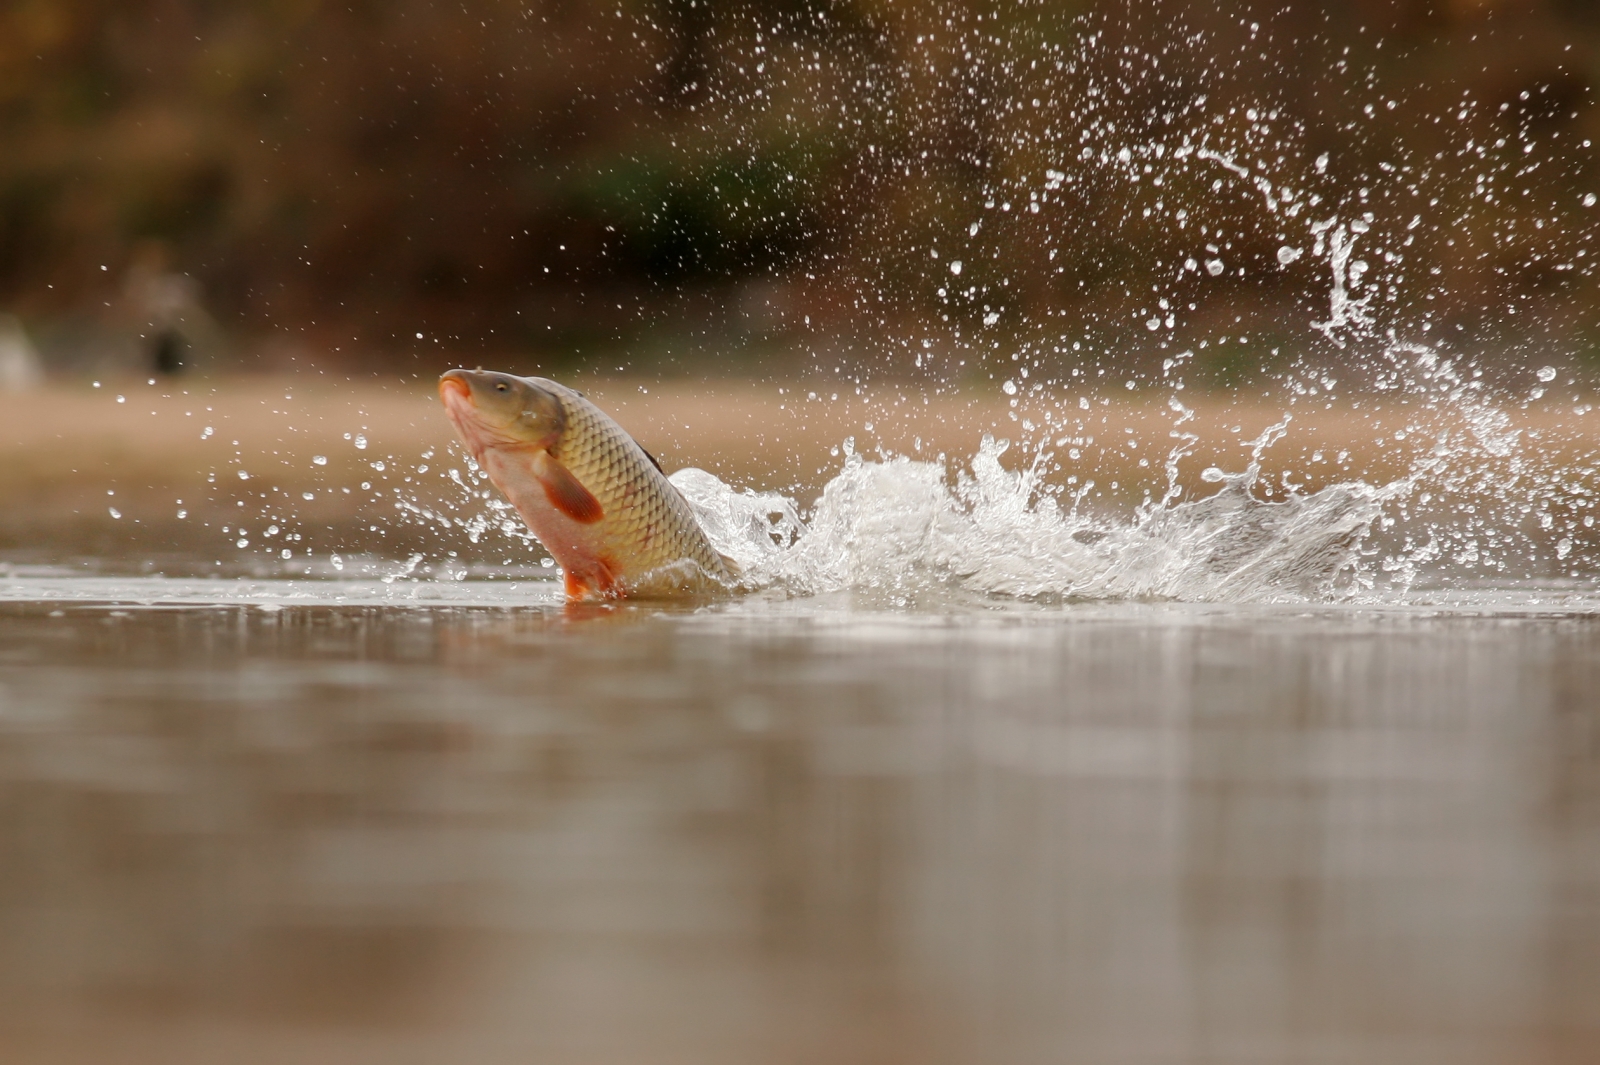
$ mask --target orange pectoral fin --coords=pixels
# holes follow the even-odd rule
[[[541,485],[550,504],[557,510],[573,520],[582,524],[591,524],[604,518],[604,512],[600,503],[567,468],[544,452],[534,463],[534,472]]]

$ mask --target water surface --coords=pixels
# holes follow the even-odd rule
[[[1342,607],[941,600],[893,605],[857,595],[687,606],[561,607],[552,582],[192,581],[13,573],[0,595],[0,1057],[25,1062],[1449,1062],[1593,1062],[1600,1045],[1600,599],[1578,587],[1461,591]]]

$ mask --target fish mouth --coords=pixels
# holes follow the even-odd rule
[[[464,369],[454,369],[442,374],[438,386],[439,395],[448,408],[452,402],[465,402],[471,406],[472,396],[469,378],[472,372]]]
[[[454,369],[442,375],[438,384],[438,392],[446,414],[454,425],[460,438],[476,461],[482,461],[485,449],[493,443],[493,435],[483,423],[473,395],[470,380],[473,371]]]

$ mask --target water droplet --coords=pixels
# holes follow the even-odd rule
[[[340,555],[336,554],[330,555],[330,562],[334,569],[343,571],[344,563]]]
[[[1594,193],[1588,193],[1583,198],[1583,204],[1587,207],[1594,207],[1600,200]]]
[[[112,519],[121,519],[121,512],[115,507],[111,507],[107,509]]]
[[[243,481],[250,479],[250,474],[244,470],[240,470],[238,473],[239,479]]]
[[[328,462],[327,456],[323,455],[314,455],[312,461],[315,466],[325,466]]]
[[[1007,380],[1002,386],[1002,391],[1008,395],[1013,395],[1017,394],[1018,389],[1015,381]]]
[[[1302,249],[1287,245],[1282,245],[1277,252],[1277,259],[1281,265],[1287,265],[1295,261],[1303,255]]]
[[[241,548],[246,548],[249,544],[248,539],[241,538],[236,541],[236,547]]]
[[[1556,377],[1557,373],[1556,369],[1552,366],[1547,366],[1540,368],[1537,372],[1537,378],[1542,382],[1550,382]]]
[[[964,263],[960,260],[953,260],[949,266],[950,271],[952,275],[961,275]]]
[[[1207,260],[1205,264],[1206,271],[1212,276],[1219,276],[1223,271],[1225,267],[1222,261],[1218,259]]]
[[[367,438],[362,434],[357,433],[354,438],[354,446],[359,450],[364,450],[368,445]]]

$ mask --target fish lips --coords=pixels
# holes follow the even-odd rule
[[[442,375],[438,384],[439,397],[446,413],[455,427],[459,436],[475,460],[481,462],[485,449],[503,441],[504,433],[496,432],[483,418],[473,397],[471,378],[475,371],[454,369]]]
[[[437,386],[441,399],[449,406],[453,399],[471,401],[471,377],[479,371],[474,371],[459,368],[448,371],[442,374]]]

